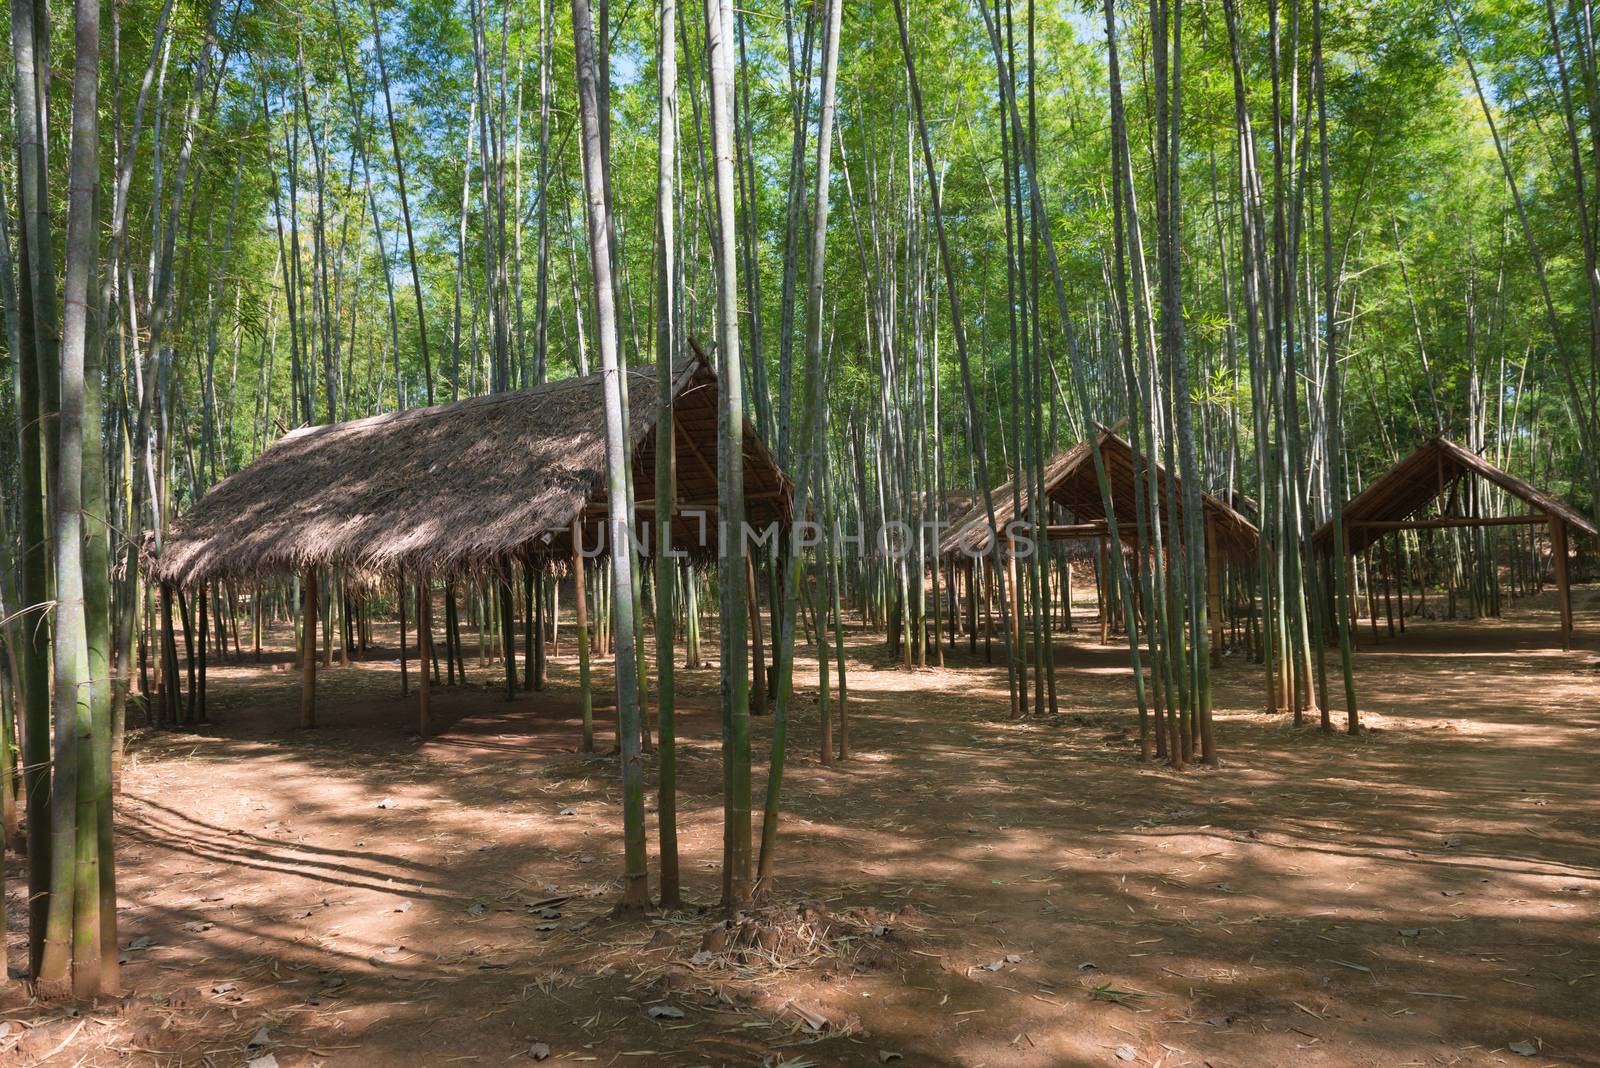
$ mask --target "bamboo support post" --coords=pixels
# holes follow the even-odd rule
[[[1013,716],[1025,715],[1028,705],[1028,694],[1027,663],[1022,649],[1023,631],[1021,618],[1022,598],[1018,577],[1017,555],[1014,540],[1008,537],[1006,543],[1007,579],[1011,610],[1010,614],[1007,655],[1015,666],[1018,686],[1016,694],[1017,705],[1013,710]]]
[[[315,567],[308,567],[305,571],[303,583],[304,620],[302,630],[302,682],[300,710],[302,728],[311,728],[315,726],[315,701],[317,646],[316,642],[318,605],[317,604],[318,580]]]
[[[1342,565],[1346,570],[1346,586],[1348,606],[1348,629],[1352,649],[1356,648],[1359,631],[1359,607],[1356,580],[1355,554],[1347,550],[1345,559]],[[1349,546],[1347,527],[1345,546]]]
[[[1568,540],[1565,520],[1553,514],[1550,518],[1550,532],[1563,650],[1571,650],[1573,637],[1573,619],[1568,566]]]
[[[397,574],[397,594],[399,625],[399,646],[401,685],[401,698],[408,696],[409,689],[407,642],[406,587],[403,568]]]
[[[979,595],[976,580],[976,562],[969,557],[966,568],[967,618],[968,642],[969,653],[975,655],[977,651],[978,633],[977,619]]]
[[[590,665],[591,651],[585,568],[582,544],[582,526],[575,523],[573,534],[573,578],[575,595],[576,631],[575,639],[579,664],[580,692],[580,710],[582,718],[584,752],[592,752],[594,748],[592,713],[591,671]]]
[[[417,580],[417,616],[419,659],[421,669],[419,676],[419,734],[424,738],[429,737],[431,726],[431,712],[430,705],[432,682],[429,666],[432,652],[432,626],[430,581],[425,578]]]
[[[762,716],[768,714],[768,682],[758,587],[753,553],[746,553],[747,600],[749,605],[750,635],[750,648],[752,663],[752,686],[750,694],[750,715]]]
[[[1214,524],[1208,521],[1204,524],[1207,573],[1207,607],[1210,636],[1210,658],[1212,666],[1221,666],[1223,635],[1223,625],[1221,605],[1221,559],[1218,549]]]
[[[1099,572],[1097,584],[1097,594],[1099,606],[1100,644],[1109,644],[1111,624],[1110,569],[1109,540],[1106,536],[1099,539]]]

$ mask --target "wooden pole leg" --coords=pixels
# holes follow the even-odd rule
[[[429,736],[431,727],[430,716],[431,681],[430,663],[432,658],[432,628],[430,583],[425,578],[417,583],[417,617],[420,672],[419,670],[419,733],[424,739]]]
[[[1205,537],[1208,627],[1210,644],[1210,662],[1213,667],[1221,666],[1223,639],[1221,592],[1222,558],[1218,548],[1212,523],[1206,522]]]
[[[1573,639],[1573,620],[1568,567],[1568,540],[1565,520],[1553,514],[1550,518],[1550,533],[1557,592],[1563,650],[1571,651]]]
[[[304,621],[302,631],[302,684],[300,710],[302,728],[312,728],[316,726],[315,703],[317,647],[318,591],[318,575],[315,567],[308,567],[305,571],[303,582]]]
[[[409,693],[409,674],[407,652],[406,584],[403,569],[398,572],[397,583],[397,595],[399,622],[399,648],[401,675],[401,697],[406,697]]]
[[[1099,540],[1099,572],[1097,584],[1097,594],[1099,606],[1100,645],[1109,644],[1111,627],[1110,558],[1108,538],[1103,536]]]

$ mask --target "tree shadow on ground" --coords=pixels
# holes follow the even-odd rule
[[[473,671],[474,686],[435,689],[436,737],[415,737],[415,696],[398,697],[398,662],[378,656],[321,674],[319,728],[296,731],[297,679],[247,662],[212,665],[212,724],[197,732],[147,732],[133,746],[119,816],[123,940],[136,1003],[97,1039],[81,1034],[49,1063],[97,1063],[118,1049],[175,1063],[243,1063],[250,1038],[266,1025],[279,1063],[382,1064],[512,1059],[542,1040],[560,1063],[758,1063],[764,1055],[856,1066],[897,1051],[911,1064],[1111,1064],[1125,1044],[1141,1063],[1294,1064],[1497,1063],[1508,1041],[1538,1040],[1559,1060],[1586,1058],[1594,987],[1600,795],[1588,741],[1600,716],[1585,658],[1550,649],[1549,611],[1518,605],[1503,622],[1411,624],[1403,637],[1362,644],[1357,667],[1369,734],[1326,735],[1259,712],[1260,667],[1230,658],[1216,674],[1222,768],[1178,773],[1138,762],[1126,651],[1085,632],[1057,638],[1061,716],[1009,720],[1004,669],[958,648],[942,670],[900,671],[865,633],[849,636],[852,761],[819,764],[814,659],[800,650],[779,870],[779,897],[882,910],[886,952],[876,967],[826,977],[814,966],[687,965],[712,918],[688,914],[620,925],[608,917],[622,871],[617,758],[583,752],[571,657],[552,661],[550,690],[506,701],[491,668]],[[687,895],[714,902],[721,845],[720,725],[716,669],[680,673],[680,837]],[[785,998],[866,1032],[810,1034]],[[609,695],[596,694],[596,744],[608,750],[615,730]],[[730,980],[764,983],[775,1001],[728,1003]],[[11,994],[8,1017],[49,1019]],[[771,721],[755,720],[755,754],[764,760]],[[665,1002],[685,1016],[650,1017]]]

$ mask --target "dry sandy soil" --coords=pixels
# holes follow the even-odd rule
[[[1259,671],[1232,660],[1218,674],[1220,769],[1176,772],[1137,763],[1125,655],[1085,634],[1061,637],[1062,715],[1008,722],[1004,674],[959,649],[945,668],[908,673],[885,662],[877,637],[853,636],[849,669],[855,759],[827,769],[817,763],[813,661],[804,660],[788,773],[780,887],[754,947],[719,949],[716,910],[610,920],[621,864],[616,758],[579,753],[574,661],[555,660],[549,691],[505,703],[488,668],[436,701],[437,736],[420,741],[390,653],[321,674],[320,728],[295,730],[297,681],[284,664],[213,667],[210,727],[134,737],[118,814],[126,1000],[76,1012],[28,1001],[16,982],[0,998],[0,1063],[84,1065],[404,1065],[529,1063],[548,1048],[548,1065],[808,1065],[1111,1066],[1600,1064],[1600,766],[1600,672],[1593,663],[1600,590],[1575,591],[1587,651],[1559,651],[1550,603],[1516,606],[1503,622],[1413,623],[1403,639],[1364,642],[1357,664],[1367,733],[1352,740],[1258,713]],[[684,693],[681,815],[686,892],[694,902],[716,901],[721,835],[715,669],[679,675]],[[10,962],[23,960],[18,865],[8,858]],[[757,754],[766,751],[769,725],[756,723]]]

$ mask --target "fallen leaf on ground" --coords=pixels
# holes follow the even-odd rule
[[[1364,965],[1339,959],[1334,959],[1328,958],[1327,961],[1336,965],[1353,970],[1371,974],[1372,969]]]
[[[1132,990],[1123,990],[1112,987],[1111,982],[1107,981],[1091,989],[1088,994],[1092,1000],[1100,1000],[1131,1007],[1139,1000],[1151,996],[1144,992]]]

